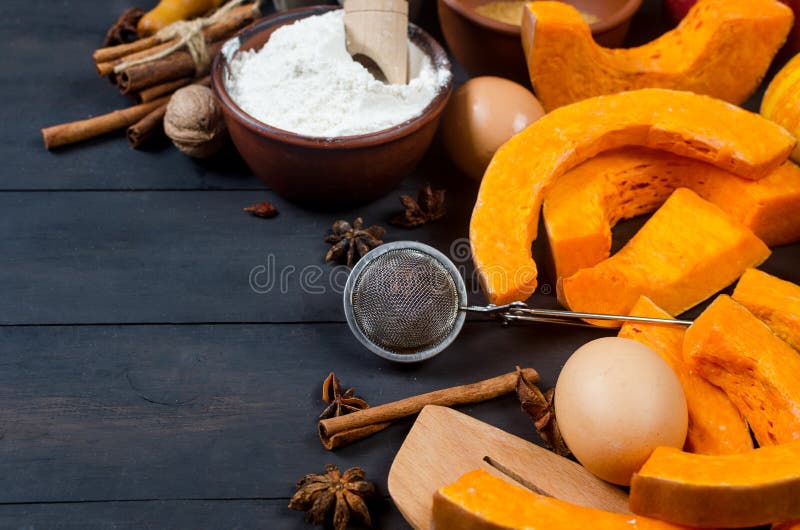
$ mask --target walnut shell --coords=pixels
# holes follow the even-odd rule
[[[227,132],[222,112],[211,90],[203,85],[189,85],[176,91],[169,101],[164,119],[164,130],[166,134],[180,151],[190,156],[198,158],[207,158],[216,153],[226,141]]]

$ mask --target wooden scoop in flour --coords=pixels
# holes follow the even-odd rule
[[[347,49],[351,56],[365,56],[375,63],[390,84],[406,84],[408,80],[408,47],[407,42],[408,20],[408,0],[344,0],[344,21]]]
[[[467,472],[481,467],[499,477],[537,492],[575,504],[618,513],[628,513],[628,497],[624,491],[597,478],[580,465],[536,445],[449,408],[429,405],[422,410],[395,458],[388,477],[388,486],[392,499],[409,524],[417,530],[429,530],[431,521],[433,494],[441,487],[453,482]]]

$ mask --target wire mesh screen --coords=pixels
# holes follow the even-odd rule
[[[419,250],[406,248],[389,251],[377,257],[366,266],[355,282],[351,298],[356,324],[368,340],[389,351],[400,354],[416,354],[436,346],[448,337],[455,327],[461,302],[455,281],[447,269],[435,258]]]

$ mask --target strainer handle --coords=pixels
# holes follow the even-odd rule
[[[510,304],[502,305],[476,306],[465,306],[460,309],[469,312],[474,312],[494,315],[505,321],[524,321],[547,322],[586,326],[592,325],[582,321],[585,319],[604,320],[663,324],[672,325],[690,326],[692,321],[648,317],[615,315],[607,314],[531,308],[523,302],[515,302]]]

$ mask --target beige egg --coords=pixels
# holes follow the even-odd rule
[[[451,98],[443,114],[442,129],[443,142],[449,156],[458,167],[472,178],[480,180],[494,153],[506,141],[545,114],[541,104],[531,92],[521,85],[503,78],[487,76],[471,79],[458,88]]]
[[[554,400],[555,414],[564,441],[580,463],[597,476],[612,483],[628,485],[634,472],[638,471],[657,446],[683,447],[688,427],[688,415],[685,397],[679,381],[667,363],[653,350],[631,339],[608,337],[591,341],[575,351],[565,364],[557,381]]]

